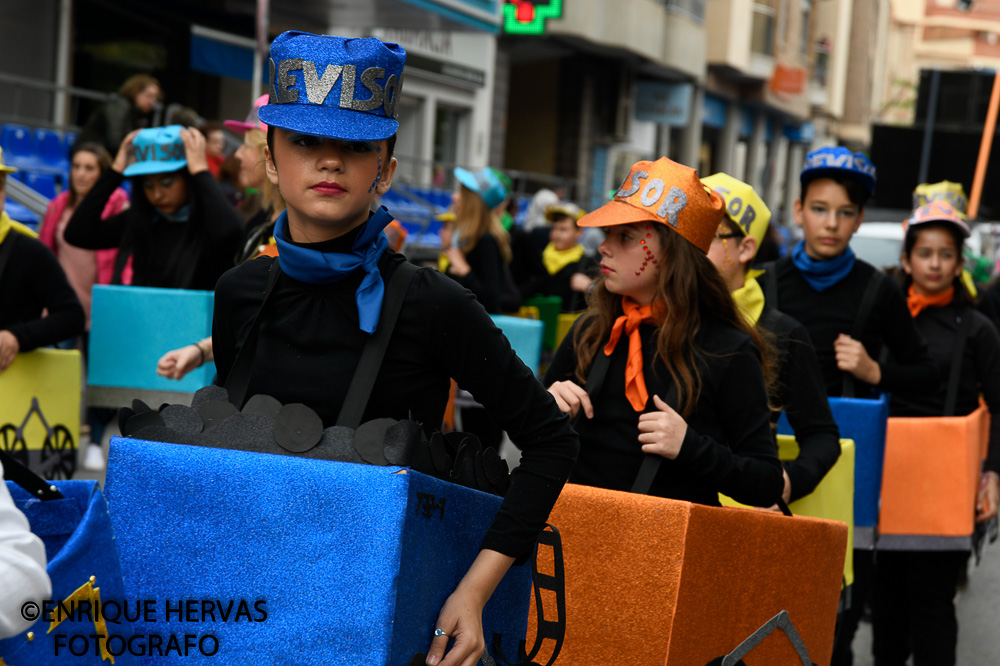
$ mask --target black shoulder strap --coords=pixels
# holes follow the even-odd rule
[[[252,367],[252,360],[255,355],[259,333],[261,315],[264,311],[276,284],[281,272],[279,261],[276,257],[272,262],[268,275],[268,279],[260,307],[242,344],[227,378],[225,385],[231,403],[235,405],[238,409],[242,409],[247,397],[246,393],[248,389]]]
[[[357,429],[361,422],[399,314],[409,286],[419,267],[404,261],[396,270],[386,288],[376,332],[369,339],[363,351],[340,411],[336,425]]]
[[[64,497],[56,487],[42,478],[0,448],[0,466],[2,466],[2,472],[0,480],[5,479],[13,482],[34,496],[42,500],[63,499]]]
[[[874,307],[884,276],[880,271],[875,270],[867,284],[858,308],[851,332],[851,337],[859,341],[861,340],[868,320]],[[843,379],[841,396],[849,398],[856,397],[856,385],[855,378],[849,372],[843,372]]]
[[[777,277],[777,262],[768,262],[761,266],[761,270],[764,270],[763,277],[763,288],[765,299],[765,305],[776,311],[779,307],[779,303]]]
[[[14,239],[15,241],[13,234],[19,233],[13,230],[10,230],[4,242],[0,246],[0,278],[2,278],[5,268],[13,251]]]
[[[664,460],[663,456],[652,454],[645,454],[645,455],[630,492],[641,494],[648,494],[655,478]],[[664,401],[676,410],[677,408],[677,393],[676,386],[672,382]]]
[[[953,352],[944,408],[943,416],[954,416],[956,406],[964,349],[971,327],[973,316],[972,307],[967,305],[961,310],[955,339],[953,343]]]

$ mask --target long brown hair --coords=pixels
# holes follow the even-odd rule
[[[88,152],[92,154],[96,157],[99,168],[99,177],[105,170],[111,166],[112,160],[111,156],[107,149],[102,145],[92,142],[86,142],[74,147],[70,158],[71,164],[74,157],[81,152]],[[68,186],[69,192],[69,196],[67,202],[67,207],[74,208],[80,199],[80,194],[75,190],[72,184],[72,180],[70,177]]]
[[[738,311],[730,294],[718,271],[705,254],[677,233],[660,224],[651,224],[660,239],[663,259],[658,262],[659,283],[654,301],[654,315],[658,322],[657,339],[657,355],[667,367],[673,381],[678,387],[679,413],[685,418],[689,417],[698,401],[703,385],[696,361],[706,353],[695,346],[694,340],[701,326],[703,314],[710,313],[732,327],[749,335],[761,353],[761,364],[766,386],[772,384],[772,360],[777,358],[772,344],[758,333]],[[617,318],[623,314],[622,296],[608,291],[601,276],[596,283],[574,339],[577,351],[576,378],[585,382],[595,356],[603,347]]]
[[[474,248],[481,237],[488,233],[494,237],[505,262],[510,262],[512,255],[509,242],[509,235],[503,228],[498,217],[487,206],[482,197],[463,185],[459,185],[462,199],[461,214],[455,222],[459,233],[460,248],[464,254],[468,254]]]

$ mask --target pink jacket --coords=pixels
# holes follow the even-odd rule
[[[58,223],[63,214],[68,203],[69,191],[65,190],[60,193],[50,202],[39,228],[39,239],[58,256],[56,234]],[[117,249],[96,250],[97,270],[97,284],[110,284],[112,280],[115,262],[118,253]],[[129,197],[123,188],[117,188],[109,199],[102,213],[102,219],[106,219],[121,212],[129,202]],[[122,272],[122,284],[130,284],[132,277],[131,257]]]

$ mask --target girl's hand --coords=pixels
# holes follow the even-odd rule
[[[471,272],[471,268],[464,255],[458,248],[450,247],[444,252],[450,263],[448,272],[458,277],[464,277]]]
[[[676,459],[681,449],[687,429],[687,425],[683,418],[666,403],[654,394],[653,399],[658,411],[645,413],[640,415],[638,425],[640,433],[637,440],[641,443],[643,453],[660,455],[671,460]]]
[[[156,371],[158,375],[163,376],[169,379],[180,380],[191,371],[201,365],[202,352],[196,344],[191,344],[184,347],[170,351],[158,360]]]
[[[862,343],[845,334],[840,334],[834,343],[834,347],[838,369],[848,372],[861,381],[873,385],[878,385],[881,380],[881,371],[879,365],[868,354]]]
[[[998,506],[1000,506],[1000,476],[995,472],[984,472],[977,499],[976,506],[976,522],[988,522],[998,515]]]
[[[587,418],[592,420],[594,413],[592,403],[585,389],[572,381],[560,381],[552,384],[548,389],[555,399],[559,409],[574,418],[582,407]]]
[[[208,165],[206,157],[206,140],[200,131],[192,128],[184,128],[179,133],[181,139],[184,144],[188,170],[191,175],[195,175],[201,172],[208,170]]]
[[[137,129],[126,135],[121,144],[112,165],[112,169],[121,175],[125,169],[133,160],[133,147],[132,143],[134,138],[141,130]]]
[[[447,600],[438,617],[436,627],[444,631],[448,635],[436,636],[433,640],[425,663],[431,666],[438,664],[442,666],[476,666],[485,648],[481,617],[484,605],[474,595],[464,592],[460,586]],[[446,646],[453,640],[452,648],[445,654]]]
[[[593,282],[592,279],[583,273],[576,273],[571,276],[570,285],[571,290],[578,292],[585,293],[589,290]]]
[[[0,372],[6,370],[13,362],[19,350],[19,341],[9,330],[2,330],[0,333]]]

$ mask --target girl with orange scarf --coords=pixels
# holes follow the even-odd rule
[[[605,227],[609,237],[600,246],[601,271],[586,310],[557,351],[543,381],[561,409],[574,417],[582,448],[570,482],[625,491],[632,490],[641,469],[656,469],[647,485],[650,494],[718,506],[718,492],[753,506],[771,506],[780,499],[784,484],[772,434],[764,375],[773,351],[738,312],[726,286],[706,254],[725,212],[720,195],[702,185],[695,171],[664,158],[635,164],[613,200],[579,220],[579,226]]]
[[[1000,488],[1000,337],[992,323],[973,307],[973,300],[962,281],[963,243],[970,233],[967,223],[948,202],[935,201],[916,209],[904,224],[906,231],[902,259],[908,308],[925,340],[941,377],[949,378],[959,334],[965,338],[952,414],[960,417],[976,410],[982,393],[991,413],[989,450],[976,503],[977,523],[996,518]],[[960,568],[966,566],[966,551],[878,551],[873,610],[873,648],[877,665],[903,666],[912,653],[914,664],[955,665],[958,627],[954,604]],[[892,395],[891,413],[896,416],[943,416],[949,382],[942,382],[936,391]]]

